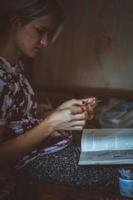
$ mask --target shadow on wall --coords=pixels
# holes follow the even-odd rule
[[[60,0],[62,6],[64,10],[66,18],[63,32],[55,43],[47,49],[45,49],[35,61],[33,65],[33,81],[36,86],[45,86],[50,88],[55,87],[60,88],[64,87],[68,88],[75,87],[108,88],[125,89],[132,90],[133,86],[133,78],[132,80],[133,69],[132,65],[133,61],[132,55],[133,37],[132,39],[133,31],[132,25],[133,19],[133,0],[124,1],[126,0],[94,0],[96,1],[90,0]]]

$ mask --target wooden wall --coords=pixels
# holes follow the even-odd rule
[[[51,46],[43,50],[39,56],[33,61],[33,71],[32,75],[34,85],[38,87],[59,88],[83,87],[94,88],[109,88],[129,90],[133,91],[133,0],[59,0],[64,10],[66,16],[64,29],[57,41]]]

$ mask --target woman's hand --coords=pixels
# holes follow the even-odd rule
[[[58,110],[60,110],[73,107],[75,106],[78,107],[76,106],[81,107],[83,104],[83,100],[72,99],[70,100],[69,100],[60,105],[57,109]],[[82,111],[82,110],[81,109],[81,111]]]
[[[69,130],[82,130],[86,122],[86,111],[83,111],[83,109],[81,107],[83,103],[82,104],[82,100],[78,100],[72,99],[74,100],[70,100],[64,103],[60,106],[45,119],[46,121],[47,119],[47,123],[52,124],[50,125],[54,127],[54,129],[62,130],[60,129]]]
[[[97,104],[96,98],[94,97],[90,98],[89,98],[85,100],[83,100],[83,104],[82,107],[83,111],[86,111],[87,115],[87,120],[92,120],[94,116],[93,111]]]
[[[77,112],[79,111],[79,113],[81,112],[85,112],[86,116],[86,120],[92,120],[94,116],[93,111],[97,104],[96,98],[94,97],[90,97],[92,98],[80,99],[81,100],[74,99],[67,101],[57,108],[57,109],[61,110],[60,109],[70,108],[71,106],[71,111],[72,109],[74,113],[74,111]]]
[[[86,122],[86,116],[85,112],[80,113],[76,114],[73,114],[71,110],[69,109],[63,109],[61,110],[56,110],[45,119],[49,125],[53,127],[54,130],[82,130]]]
[[[81,100],[73,99],[65,102],[54,111],[47,116],[45,120],[46,120],[48,124],[52,126],[54,129],[59,130],[63,129],[66,130],[82,130],[86,123],[86,120],[91,120],[93,117],[93,110],[96,105],[96,99],[94,98],[90,98],[86,99],[79,99]]]

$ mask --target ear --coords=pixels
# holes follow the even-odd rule
[[[16,17],[12,17],[10,20],[11,27],[13,28],[13,29],[18,27],[22,25],[21,21],[19,17],[15,16]]]

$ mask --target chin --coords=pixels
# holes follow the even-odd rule
[[[33,58],[37,56],[40,51],[39,49],[29,48],[31,49],[23,49],[22,54],[29,58]]]
[[[34,58],[39,54],[36,52],[31,52],[33,53],[29,53],[25,54],[28,58]]]

